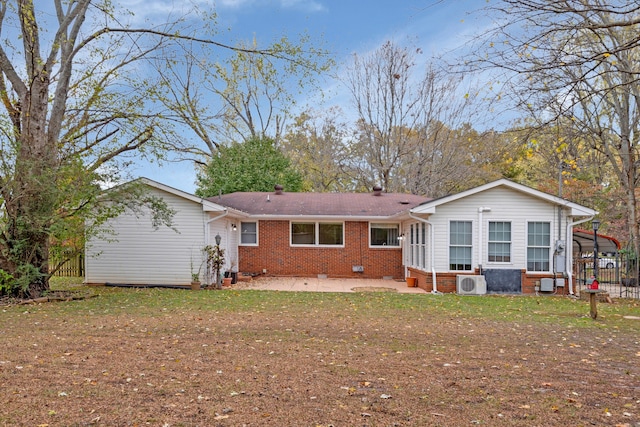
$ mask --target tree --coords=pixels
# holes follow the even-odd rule
[[[591,147],[591,143],[573,130],[574,127],[569,119],[561,118],[543,127],[522,125],[505,131],[516,143],[510,153],[512,169],[518,172],[511,178],[520,182],[551,194],[556,194],[578,203],[591,206],[600,212],[600,217],[607,225],[607,232],[619,239],[628,240],[628,231],[624,223],[624,193],[619,186],[607,184],[612,180],[613,173],[606,157],[601,153]]]
[[[413,194],[422,194],[431,197],[441,197],[468,189],[500,177],[498,164],[504,152],[503,139],[497,137],[495,132],[488,131],[481,133],[472,128],[469,123],[456,123],[455,118],[449,117],[453,124],[457,124],[458,128],[451,128],[439,120],[432,120],[418,129],[409,146],[411,155],[406,157],[399,168],[399,172],[403,179],[405,188]]]
[[[135,199],[130,197],[99,207],[96,203],[103,183],[120,178],[112,172],[135,158],[159,159],[170,149],[180,148],[170,126],[164,120],[164,112],[154,101],[163,87],[157,75],[150,74],[154,58],[170,46],[180,53],[180,40],[234,50],[204,35],[190,36],[194,31],[186,21],[164,22],[155,27],[136,28],[124,23],[124,17],[109,0],[58,0],[36,3],[32,0],[0,0],[0,28],[3,38],[0,48],[0,98],[3,110],[0,115],[0,264],[3,290],[9,294],[34,296],[48,289],[48,261],[51,241],[62,242],[70,224],[99,224]],[[252,53],[269,56],[271,51],[261,50]],[[296,60],[283,53],[277,57],[284,60]],[[149,199],[148,203],[158,208],[156,201]]]
[[[296,44],[284,37],[267,47],[268,55],[255,55],[259,48],[256,39],[249,45],[243,43],[239,44],[233,54],[218,61],[207,59],[217,57],[210,47],[190,44],[187,48],[188,52],[181,61],[169,62],[161,61],[159,65],[164,76],[163,83],[167,88],[166,96],[159,98],[175,120],[187,126],[195,135],[199,143],[183,151],[198,163],[204,164],[207,158],[215,156],[219,147],[234,141],[239,142],[257,138],[270,138],[279,143],[289,111],[295,104],[295,95],[288,87],[308,88],[314,85],[317,75],[328,70],[332,64],[325,52],[310,45],[308,36],[302,36]],[[295,57],[295,60],[277,60]]]
[[[229,146],[220,146],[216,155],[198,172],[196,195],[203,197],[210,197],[223,193],[230,193],[238,191],[272,191],[275,185],[282,185],[286,191],[294,192],[302,190],[303,176],[292,167],[290,161],[275,145],[273,140],[266,138],[255,138],[242,143],[233,143]]]
[[[640,97],[639,72],[636,65],[640,59],[640,3],[619,0],[569,0],[560,2],[548,0],[501,0],[498,4],[489,8],[490,13],[495,14],[500,22],[484,40],[484,46],[476,48],[483,56],[469,63],[474,66],[489,66],[503,71],[502,81],[507,82],[501,95],[510,97],[515,104],[530,114],[539,128],[556,121],[568,123],[576,136],[607,159],[611,174],[601,185],[618,186],[624,190],[629,239],[637,253],[640,240],[637,191],[639,180]]]
[[[461,91],[462,79],[458,76],[449,76],[427,63],[423,72],[418,71],[415,59],[422,53],[419,49],[413,51],[388,42],[364,59],[354,55],[353,63],[347,74],[346,84],[350,91],[358,117],[356,142],[352,151],[363,158],[364,187],[369,188],[378,182],[387,191],[404,191],[409,190],[422,194],[435,190],[443,180],[453,172],[462,171],[461,164],[468,159],[459,155],[466,150],[468,144],[457,141],[454,129],[463,127],[472,115],[470,96]],[[457,177],[464,179],[464,174]]]
[[[394,182],[396,168],[401,158],[407,154],[411,134],[422,121],[424,104],[421,95],[411,90],[410,86],[412,81],[411,71],[414,66],[413,53],[390,42],[387,42],[369,56],[362,58],[355,53],[346,77],[346,84],[351,94],[353,104],[358,115],[358,136],[361,154],[370,168],[370,186],[377,182],[387,191],[395,191],[397,186]]]
[[[298,115],[289,127],[282,141],[283,150],[297,170],[304,171],[304,187],[306,191],[325,192],[345,192],[361,190],[358,186],[357,169],[354,165],[355,161],[350,148],[351,136],[349,125],[340,118],[345,115],[340,108],[335,107],[321,113],[313,110],[308,110]]]

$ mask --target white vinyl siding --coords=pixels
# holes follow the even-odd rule
[[[495,188],[444,204],[438,205],[433,214],[423,216],[433,225],[433,251],[434,269],[438,272],[459,271],[450,269],[450,234],[449,225],[451,220],[472,222],[471,272],[481,264],[486,267],[500,269],[527,269],[527,224],[531,221],[540,221],[550,223],[550,236],[558,236],[558,208],[553,204],[524,193],[507,188]],[[489,222],[507,222],[511,223],[511,247],[510,262],[488,263]],[[407,249],[406,264],[427,271],[431,271],[430,255],[427,255],[427,267],[418,267],[418,245],[410,243],[411,233]],[[566,235],[566,212],[562,213],[561,235]],[[479,207],[488,207],[490,211],[478,213]],[[432,244],[429,236],[427,248]],[[428,224],[426,230],[431,229]]]
[[[204,232],[208,214],[204,212],[201,204],[158,189],[150,188],[151,194],[164,198],[168,206],[175,211],[173,222],[175,230],[162,225],[157,229],[152,228],[150,212],[145,208],[142,215],[126,211],[118,217],[110,220],[107,225],[113,230],[113,234],[105,234],[103,239],[93,238],[87,243],[86,254],[86,283],[147,284],[186,284],[190,283],[192,266],[197,273],[203,259],[203,249],[206,243]],[[225,236],[225,218],[210,224],[212,237],[218,233]],[[222,244],[226,247],[229,243],[225,237]],[[204,267],[200,272],[204,279]],[[211,216],[220,215],[212,212]]]

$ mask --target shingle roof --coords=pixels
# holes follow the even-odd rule
[[[298,193],[276,192],[238,192],[209,198],[209,201],[253,215],[294,216],[325,216],[348,217],[390,217],[405,212],[414,207],[431,199],[425,197],[408,194],[394,193],[378,193],[379,195],[372,193]]]

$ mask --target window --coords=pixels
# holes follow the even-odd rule
[[[319,245],[343,245],[343,233],[342,231],[343,227],[342,223],[319,223]]]
[[[241,239],[239,243],[249,245],[257,245],[257,222],[241,222],[240,225],[241,235]]]
[[[397,223],[370,223],[370,246],[386,246],[399,247],[400,245],[399,235],[400,225]]]
[[[466,271],[471,270],[472,256],[472,221],[450,221],[450,241],[449,254],[450,270],[459,270]]]
[[[315,245],[315,223],[291,223],[291,240],[292,244],[297,245]]]
[[[421,223],[410,224],[409,229],[409,265],[419,268],[424,269],[427,267],[426,258],[426,240],[427,236],[426,232],[427,224],[419,222]]]
[[[511,262],[511,222],[489,222],[488,251],[488,262]]]
[[[343,234],[343,223],[291,222],[291,245],[323,245],[338,246],[343,245],[344,241]]]
[[[527,271],[542,271],[546,272],[550,271],[550,223],[546,222],[528,222],[527,247]]]

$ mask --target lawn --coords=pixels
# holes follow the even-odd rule
[[[637,426],[640,421],[640,311],[639,302],[614,300],[614,304],[599,304],[599,318],[591,320],[587,302],[559,297],[533,297],[426,295],[383,293],[301,293],[246,290],[199,291],[151,289],[84,288],[65,285],[95,295],[85,300],[0,306],[0,388],[3,392],[0,425],[25,426],[448,426],[476,425],[499,426],[602,425]]]

